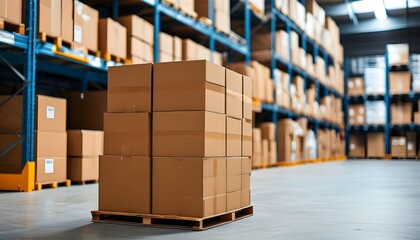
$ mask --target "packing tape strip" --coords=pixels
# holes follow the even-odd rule
[[[226,89],[226,95],[230,97],[232,97],[237,100],[242,101],[242,97],[243,95],[228,89]]]
[[[108,88],[108,93],[151,93],[152,89],[151,86],[141,86],[134,87],[136,86],[132,86],[128,87],[112,87]]]
[[[216,84],[211,83],[207,82],[189,82],[187,83],[155,83],[155,90],[173,91],[174,90],[189,90],[206,89],[224,94],[225,94],[225,88]]]
[[[247,96],[243,95],[243,102],[248,104],[252,104],[252,98]]]
[[[226,137],[229,139],[240,140],[242,139],[242,135],[240,134],[233,134],[229,133],[225,135],[227,136]]]
[[[247,141],[252,141],[252,136],[246,136],[242,135],[242,140]]]
[[[225,133],[211,132],[205,132],[199,131],[195,132],[191,131],[154,131],[153,134],[155,136],[166,136],[185,137],[203,137],[217,139],[222,139],[224,140],[226,136]]]

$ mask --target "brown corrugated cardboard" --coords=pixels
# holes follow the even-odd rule
[[[367,157],[371,157],[384,158],[385,156],[385,140],[384,133],[382,132],[369,132],[367,136]]]
[[[128,58],[127,57],[127,31],[125,27],[117,22],[110,18],[99,19],[99,49],[102,53],[107,54],[124,59]]]
[[[82,47],[84,47],[92,51],[98,51],[98,32],[99,12],[96,10],[84,4],[77,0],[74,0],[74,24],[73,39],[74,43]]]
[[[419,124],[420,124],[420,111],[416,112],[414,112],[414,123]]]
[[[66,157],[38,157],[36,160],[36,178],[35,182],[38,183],[44,183],[61,182],[66,180],[67,178],[67,161]]]
[[[22,145],[23,144],[19,143],[12,149],[6,153],[1,157],[0,158],[0,162],[3,164],[0,164],[0,173],[21,173],[22,167],[21,169],[22,153]],[[19,139],[17,135],[11,134],[0,134],[0,149],[4,150],[11,146],[11,145],[16,143]]]
[[[36,109],[37,117],[35,118],[35,122],[36,130],[43,131],[66,131],[66,100],[64,99],[38,95],[36,97]],[[21,125],[21,121],[17,124]]]
[[[99,211],[108,211],[132,213],[151,213],[151,161],[149,157],[131,156],[132,157],[112,156],[100,156],[99,165]]]
[[[225,114],[225,68],[204,60],[191,61],[164,63],[154,63],[153,101],[153,111],[175,111],[198,110],[205,110]]]
[[[234,157],[232,158],[227,158],[226,161],[226,166],[227,185],[226,190],[229,194],[229,192],[234,192],[240,190],[241,190],[242,184],[242,158]]]
[[[59,132],[39,131],[35,131],[35,140],[34,153],[36,157],[67,157],[67,132]]]
[[[366,153],[365,155],[366,149],[366,137],[363,135],[353,135],[350,137],[349,152],[349,156],[352,157],[366,157]]]
[[[261,153],[262,159],[262,165],[264,166],[268,166],[269,164],[269,140],[265,139],[263,139],[262,142],[262,155]]]
[[[349,108],[348,112],[349,124],[352,125],[361,125],[365,124],[366,120],[365,113],[365,106],[362,104],[358,104],[360,105],[350,105]]]
[[[292,150],[293,132],[294,131],[293,122],[291,119],[280,119],[278,123],[277,131],[278,135],[278,161],[289,162],[292,160],[291,157]]]
[[[348,81],[348,95],[353,96],[360,96],[364,94],[364,82],[363,78],[359,77],[361,78],[349,78]]]
[[[151,150],[151,126],[150,113],[104,113],[104,155],[141,156],[150,156]]]
[[[243,104],[243,118],[248,120],[252,120],[252,79],[246,76],[242,76],[243,78],[243,96],[242,100]]]
[[[173,36],[163,32],[160,32],[159,35],[159,51],[162,52],[163,52],[171,56],[173,56],[174,51],[173,50]]]
[[[400,102],[398,103],[392,103],[391,106],[391,123],[394,124],[410,124],[412,121],[413,104],[410,102]]]
[[[67,156],[82,157],[91,157],[98,156],[103,154],[104,136],[103,131],[80,130],[68,130],[67,133],[68,140],[67,143]]]
[[[230,211],[238,209],[242,206],[242,192],[240,189],[239,191],[231,192],[227,193],[227,197],[226,208],[227,211]]]
[[[178,61],[182,60],[182,39],[176,36],[173,36],[173,57],[175,61]]]
[[[252,133],[253,133],[252,128],[252,122],[245,119],[242,119],[242,155],[240,156],[244,156],[251,157],[252,155],[253,148]]]
[[[250,173],[246,173],[248,174],[242,174],[241,177],[242,178],[241,181],[241,187],[242,191],[244,189],[249,189],[250,187]]]
[[[98,180],[99,178],[99,156],[95,156],[97,157],[91,157],[71,158],[67,158],[67,178],[73,181],[82,182],[80,181]]]
[[[170,156],[213,157],[226,156],[226,115],[203,111],[183,111],[178,112],[153,112],[153,156]]]
[[[103,115],[106,111],[107,107],[107,91],[76,91],[65,94],[68,102],[67,109],[67,129],[78,129],[99,130],[103,130]]]
[[[242,118],[243,115],[242,110],[242,91],[243,93],[242,84],[242,75],[228,69],[226,69],[226,112],[227,116],[238,118]]]
[[[406,149],[407,154],[407,158],[416,158],[417,156],[417,133],[415,132],[408,132],[406,136],[407,138],[407,151]]]
[[[153,47],[147,43],[144,42],[134,37],[130,37],[129,39],[128,37],[127,48],[127,56],[128,58],[133,60],[134,57],[139,58],[143,60],[142,62],[133,62],[133,64],[139,63],[148,62],[148,63],[153,62],[154,58],[153,53]]]
[[[127,31],[127,38],[132,37],[132,36],[137,38],[150,45],[153,45],[154,43],[153,39],[154,31],[153,25],[141,18],[136,15],[127,15],[129,16],[125,16],[118,18],[118,20],[122,25],[126,27]]]
[[[391,137],[391,153],[392,157],[395,157],[406,158],[407,154],[407,141],[406,137]]]
[[[171,62],[175,59],[173,59],[173,55],[171,54],[170,54],[164,52],[160,52],[159,55],[159,62]]]
[[[251,173],[252,165],[252,159],[249,157],[243,157],[241,161],[241,174],[246,174]]]
[[[152,92],[152,75],[153,65],[148,63],[144,64],[128,65],[122,66],[110,67],[108,70],[108,101],[107,112],[151,112]]]
[[[389,75],[389,80],[390,88],[389,90],[391,94],[407,94],[410,92],[411,86],[411,73],[407,71],[408,72],[390,72]]]
[[[251,196],[250,189],[242,189],[241,203],[241,207],[245,207],[250,205],[251,203]]]
[[[275,124],[271,122],[265,122],[260,124],[260,127],[262,135],[262,139],[266,139],[271,141],[275,141],[276,128],[276,124]]]
[[[277,161],[277,142],[275,141],[269,141],[269,164],[272,165],[276,165]]]
[[[171,158],[157,157],[153,159],[153,200],[152,209],[153,214],[173,215],[195,217],[203,217],[212,215],[226,211],[226,158],[199,158],[177,157]]]
[[[387,44],[387,48],[389,57],[389,65],[408,65],[409,61],[409,44]]]
[[[4,19],[7,23],[8,22],[15,24],[21,24],[22,22],[22,0],[1,0],[0,3],[0,18]]]
[[[74,0],[61,0],[61,36],[62,40],[69,43],[73,41],[73,29],[74,31],[73,22],[73,12],[74,14],[73,8],[73,4]]]
[[[242,121],[243,120],[234,118],[228,117],[226,119],[226,152],[227,156],[241,156],[242,152]]]
[[[45,33],[49,36],[54,37],[60,37],[62,32],[61,29],[61,9],[62,0],[39,0],[38,10],[39,9],[38,15],[39,17],[38,28],[38,32]]]

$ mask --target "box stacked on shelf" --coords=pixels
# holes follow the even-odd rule
[[[391,138],[391,155],[392,157],[401,158],[406,158],[407,152],[407,139],[405,136],[401,136],[395,137],[396,136],[392,137]]]
[[[267,166],[268,165],[272,166],[276,164],[277,162],[277,153],[276,132],[276,123],[266,122],[261,124],[259,126],[260,130],[261,128],[262,148],[262,162],[263,166]]]
[[[131,65],[112,67],[108,68],[108,88],[107,111],[104,115],[104,155],[100,156],[99,165],[99,210],[106,211],[141,213],[151,213],[151,132],[152,88],[152,76],[153,64],[141,64],[139,65]]]
[[[412,90],[415,92],[420,92],[420,54],[412,54],[410,60],[410,67],[409,67],[412,74]]]
[[[415,124],[419,124],[420,126],[420,100],[418,100],[417,105],[417,112],[413,112],[413,121]]]
[[[73,5],[74,11],[74,15],[73,20],[74,24],[74,28],[66,29],[64,31],[73,31],[73,41],[78,48],[85,48],[89,50],[94,52],[98,51],[98,32],[99,12],[85,4],[82,3],[77,0],[75,0]]]
[[[364,71],[364,75],[365,83],[364,81],[365,87],[365,93],[369,95],[381,95],[385,94],[385,72],[383,68],[375,67],[366,67]]]
[[[305,1],[306,5],[306,10],[313,15],[314,19],[314,24],[313,22],[314,28],[314,38],[313,40],[319,44],[321,44],[322,40],[322,35],[323,29],[325,25],[325,12],[318,4],[315,0],[308,0],[310,1]]]
[[[290,18],[300,29],[305,30],[306,20],[305,22],[306,15],[305,6],[301,4],[298,0],[289,0],[289,1],[288,15]]]
[[[154,27],[147,21],[141,18],[136,15],[129,15],[118,18],[119,23],[126,27],[127,31],[127,37],[126,35],[127,43],[127,58],[132,60],[132,64],[147,62],[153,62]]]
[[[322,119],[326,121],[334,123],[338,125],[341,125],[343,121],[342,102],[343,101],[339,98],[335,98],[334,96],[330,95],[331,96],[326,96],[322,98],[321,97],[320,110],[320,114]]]
[[[384,132],[368,132],[367,135],[366,151],[367,155],[365,155],[369,158],[384,158],[385,156],[385,137]]]
[[[324,59],[318,56],[316,57],[315,74],[316,78],[322,83],[326,84],[326,72],[325,63]]]
[[[230,13],[230,1],[218,0],[213,1],[214,7],[214,25],[216,29],[217,30],[223,33],[228,34],[229,34],[231,30]],[[195,0],[195,10],[197,13],[199,17],[205,17],[210,19],[209,12],[210,14],[209,7],[209,2],[208,0],[202,1],[204,0]]]
[[[379,100],[377,101],[367,101],[365,102],[366,116],[366,123],[370,125],[384,125],[386,122],[386,112],[387,114],[386,106],[384,101]]]
[[[353,134],[350,136],[349,151],[349,155],[350,157],[359,158],[365,158],[366,156],[366,136],[363,134]]]
[[[159,58],[160,62],[169,62],[173,61],[174,51],[174,37],[164,32],[160,32],[159,35]]]
[[[409,44],[387,44],[388,60],[388,61],[389,66],[400,66],[405,65],[405,66],[409,64]]]
[[[278,10],[282,13],[287,16],[289,15],[289,1],[287,0],[275,0],[275,6],[277,9]]]
[[[66,121],[66,99],[37,95],[35,102],[35,157],[36,167],[35,182],[39,184],[58,182],[63,182],[67,180],[67,144]],[[19,139],[18,133],[22,133],[22,125],[23,99],[21,95],[14,97],[0,109],[0,128],[9,130],[5,133],[0,134],[0,144],[1,149],[6,149],[18,141]],[[21,144],[18,144],[15,148],[1,157],[2,163],[6,163],[0,165],[0,172],[5,173],[21,173],[22,151]],[[9,96],[0,96],[0,102],[4,102]]]
[[[110,18],[99,19],[99,49],[104,57],[105,60],[111,60],[111,56],[123,59],[127,59],[127,30],[124,26]]]
[[[402,72],[390,72],[389,75],[389,90],[390,94],[406,94],[410,93],[411,85],[411,75],[409,71],[406,71]]]
[[[366,110],[364,105],[362,104],[358,104],[360,105],[350,105],[348,109],[348,121],[349,125],[364,125],[366,122]]]
[[[13,24],[18,25],[22,23],[22,0],[2,0],[0,3],[0,9],[2,9],[2,11],[0,11],[0,18],[9,23]]]
[[[345,143],[344,145],[344,140],[341,139],[338,133],[334,130],[322,130],[322,129],[318,131],[318,158],[333,158],[335,157],[344,156],[344,149]]]
[[[305,111],[305,98],[304,85],[304,81],[302,77],[300,76],[294,76],[293,78],[293,82],[290,88],[291,109],[292,111],[296,113],[303,114]]]
[[[277,106],[281,107],[285,109],[290,109],[290,97],[289,93],[290,79],[289,74],[285,72],[280,71],[278,68],[274,70],[275,88],[276,102]]]
[[[203,59],[209,61],[211,60],[211,51],[207,48],[189,39],[183,39],[182,42],[181,60],[201,60]],[[213,51],[213,62],[219,65],[221,65],[223,61],[223,58],[221,54],[215,51],[214,53]]]
[[[399,102],[397,103],[392,103],[391,106],[391,123],[396,125],[401,124],[409,124],[412,122],[413,104],[414,103],[408,102]]]
[[[348,78],[347,82],[348,80],[347,86],[348,86],[347,90],[347,94],[350,96],[360,96],[364,95],[364,81],[362,77],[356,77],[354,78]]]
[[[304,149],[304,142],[305,132],[301,125],[291,119],[280,119],[277,125],[277,132],[278,162],[294,162],[301,161],[303,156]]]
[[[311,86],[307,88],[306,93],[306,107],[305,112],[307,116],[314,118],[319,118],[320,111],[319,108],[319,104],[316,100],[316,89],[315,85],[311,85]]]

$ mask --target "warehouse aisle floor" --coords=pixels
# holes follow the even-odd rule
[[[97,185],[76,186],[28,193],[0,193],[0,239],[28,238],[49,239],[120,239],[124,238],[139,239],[261,239],[420,239],[420,162],[408,161],[347,161],[254,171],[252,178],[252,200],[255,206],[255,216],[243,220],[202,232],[155,228],[145,228],[132,226],[90,223],[90,210],[97,209]]]

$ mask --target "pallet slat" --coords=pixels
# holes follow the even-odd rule
[[[220,214],[203,218],[185,217],[169,215],[140,214],[103,211],[92,211],[92,222],[99,223],[110,223],[154,227],[171,228],[193,230],[204,230],[239,220],[253,215],[253,205],[250,206]]]
[[[0,29],[9,31],[18,33],[22,35],[25,35],[25,24],[16,24],[10,23],[6,21],[5,20],[0,18]]]
[[[66,180],[64,181],[57,181],[42,183],[35,183],[35,190],[42,190],[44,187],[49,188],[57,188],[59,186],[63,186],[67,187],[71,186],[71,182],[70,180]]]

